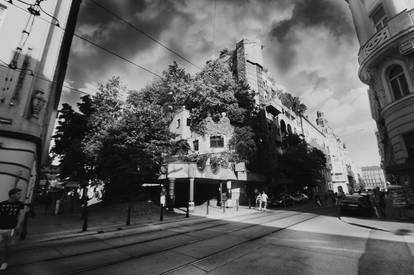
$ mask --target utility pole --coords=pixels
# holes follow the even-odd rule
[[[66,24],[61,46],[60,49],[52,84],[50,97],[49,101],[52,105],[49,110],[52,114],[49,119],[46,118],[44,123],[45,131],[43,134],[44,144],[44,148],[49,148],[50,138],[48,137],[52,136],[53,130],[53,126],[55,122],[56,116],[54,113],[58,108],[64,82],[66,74],[68,61],[73,37],[74,35],[80,7],[82,0],[72,0],[70,9]],[[46,160],[48,155],[47,150],[43,150],[42,157],[42,163]]]
[[[55,91],[55,107],[57,108],[59,102],[66,73],[70,50],[74,34],[78,16],[79,11],[82,0],[72,0],[72,2],[64,34],[62,42],[61,50],[60,51],[57,65],[57,69],[54,77]]]

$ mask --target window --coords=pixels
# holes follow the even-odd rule
[[[389,82],[392,93],[394,95],[394,99],[397,100],[409,94],[409,90],[406,78],[404,74],[403,68],[399,65],[394,65],[389,69],[388,78]]]
[[[194,140],[193,143],[193,147],[194,151],[198,151],[199,149],[199,141],[198,140]]]
[[[405,145],[407,150],[408,158],[414,158],[414,132],[410,132],[412,133],[408,133],[403,136]]]
[[[213,148],[220,148],[224,147],[224,138],[221,136],[211,136],[210,139],[210,147]]]
[[[375,9],[371,16],[370,16],[372,20],[377,31],[378,31],[387,25],[387,21],[388,19],[385,13],[384,7],[380,5],[377,9]]]
[[[186,126],[190,126],[191,125],[191,121],[188,117],[186,120]]]
[[[181,123],[180,119],[177,119],[177,128],[180,128],[180,121]]]

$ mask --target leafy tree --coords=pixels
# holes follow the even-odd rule
[[[235,92],[237,88],[237,84],[234,80],[228,64],[225,63],[219,60],[207,61],[205,68],[195,76],[194,83],[194,88],[190,90],[190,93],[187,101],[185,105],[188,110],[191,110],[191,129],[196,132],[202,134],[204,133],[203,122],[208,116],[212,117],[213,121],[218,121],[222,118],[222,113],[236,112],[237,106],[237,101],[235,97]]]
[[[184,69],[179,67],[175,61],[173,64],[169,66],[167,70],[163,71],[162,78],[155,81],[143,89],[139,92],[135,91],[130,93],[130,95],[127,101],[132,104],[136,104],[138,102],[144,102],[150,104],[154,104],[162,106],[164,112],[171,115],[180,108],[187,104],[190,92],[193,88],[193,80],[190,74],[186,73]]]
[[[310,147],[301,136],[294,134],[290,134],[285,139],[283,144],[284,150],[280,163],[278,171],[280,177],[293,179],[296,184],[295,188],[300,189],[306,185],[314,185],[323,180],[324,178],[323,172],[326,168],[326,158],[323,152],[316,148]]]
[[[280,98],[283,105],[284,105],[299,115],[303,115],[306,111],[307,110],[307,106],[301,102],[299,97],[295,97],[290,94],[291,93],[286,92],[280,94]]]
[[[153,178],[159,170],[162,159],[162,154],[167,153],[171,149],[173,136],[169,131],[170,120],[166,114],[166,109],[161,97],[157,98],[147,92],[143,94],[131,91],[126,103],[120,101],[119,94],[126,91],[126,87],[122,85],[119,78],[112,78],[108,83],[100,85],[97,93],[92,100],[92,104],[96,110],[89,119],[90,131],[83,140],[83,148],[90,161],[94,163],[93,169],[96,177],[106,182],[105,199],[110,199],[137,189],[137,184],[147,178]]]
[[[52,154],[60,159],[61,177],[64,178],[69,177],[79,179],[85,175],[86,156],[82,150],[81,143],[85,136],[89,130],[87,123],[88,119],[94,111],[91,102],[91,98],[88,96],[83,96],[80,103],[77,104],[80,112],[75,112],[69,104],[63,104],[62,108],[59,112],[58,123],[54,137],[54,144],[51,150]]]
[[[108,130],[108,134],[103,137],[101,150],[98,155],[96,163],[97,167],[97,173],[100,178],[106,180],[107,184],[106,191],[109,197],[114,197],[123,193],[130,192],[137,189],[137,184],[142,182],[144,179],[153,178],[159,170],[162,162],[162,154],[169,152],[173,135],[168,131],[168,121],[162,118],[161,107],[151,105],[138,108],[129,105],[125,107],[123,117]]]
[[[97,93],[92,99],[92,107],[94,111],[88,119],[88,126],[90,129],[82,142],[82,148],[91,163],[96,163],[99,153],[103,146],[102,142],[108,134],[108,130],[111,129],[120,118],[122,114],[122,102],[120,99],[120,93],[126,91],[126,88],[122,86],[119,77],[114,77],[105,84],[99,84]]]

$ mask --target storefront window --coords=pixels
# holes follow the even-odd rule
[[[407,134],[406,134],[403,136],[405,145],[407,150],[408,158],[410,159],[414,159],[414,132],[412,132]]]

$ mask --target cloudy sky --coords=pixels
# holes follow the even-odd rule
[[[218,55],[220,49],[226,48],[233,49],[236,43],[243,38],[259,38],[264,46],[263,52],[264,64],[273,75],[277,83],[293,94],[300,97],[308,107],[309,118],[315,117],[317,109],[323,111],[330,124],[344,141],[357,165],[379,165],[379,159],[375,136],[375,125],[370,116],[367,87],[360,82],[357,76],[358,65],[357,60],[358,44],[346,2],[338,0],[155,0],[102,0],[98,2],[200,67],[208,60]],[[192,74],[198,71],[196,67],[183,60],[142,34],[123,23],[89,0],[83,0],[81,8],[76,33],[83,36],[152,71],[159,74],[175,60]],[[67,85],[89,92],[96,87],[96,83],[105,81],[114,75],[119,75],[129,89],[140,89],[152,80],[154,76],[81,40],[74,37],[66,80]],[[74,102],[79,97],[77,93],[65,91],[61,102]]]

